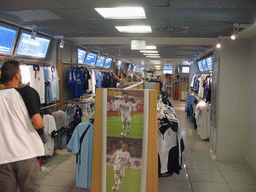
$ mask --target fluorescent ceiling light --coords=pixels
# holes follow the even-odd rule
[[[154,58],[160,58],[160,56],[147,56],[145,57]]]
[[[157,49],[157,47],[153,45],[150,45],[146,46],[146,49]]]
[[[158,51],[150,51],[142,50],[139,52],[144,53],[158,53]]]
[[[143,53],[143,55],[147,56],[145,55],[152,56],[159,56],[159,54],[158,53],[154,54],[150,53]]]
[[[115,27],[119,32],[130,33],[151,33],[152,31],[150,26],[142,26],[136,25],[138,26],[115,26]]]
[[[100,14],[106,19],[146,19],[146,17],[145,12],[143,7],[116,7],[114,8],[95,8],[96,11]]]
[[[161,61],[159,60],[150,60],[151,63],[156,64],[161,64]]]

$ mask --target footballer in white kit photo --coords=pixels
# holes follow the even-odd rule
[[[114,178],[115,184],[112,188],[112,191],[119,191],[119,189],[122,183],[122,179],[125,175],[125,169],[127,166],[128,170],[131,166],[131,156],[129,152],[127,151],[128,147],[128,144],[124,143],[121,144],[121,149],[116,150],[112,156],[111,164],[113,164],[114,172],[115,173]]]
[[[123,126],[123,132],[121,132],[121,136],[125,136],[130,134],[131,120],[131,116],[133,116],[133,104],[129,101],[127,92],[123,92],[123,96],[124,96],[122,101],[121,102],[118,107],[118,113],[121,117],[121,119]]]

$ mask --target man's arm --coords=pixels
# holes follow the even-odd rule
[[[36,114],[34,114],[31,118],[33,125],[35,129],[41,129],[45,126],[43,124],[43,120],[42,116],[38,113]]]

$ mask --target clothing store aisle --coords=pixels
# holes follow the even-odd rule
[[[79,188],[75,186],[76,182],[76,156],[67,151],[67,149],[62,149],[64,150],[56,150],[56,151],[52,157],[43,158],[42,163],[42,175],[41,173],[42,180],[41,184],[42,182],[41,192],[88,192],[91,190],[87,189]]]
[[[236,192],[256,192],[256,181],[254,177],[246,167],[241,163],[222,162],[213,160],[210,156],[209,149],[210,149],[208,141],[202,141],[197,135],[192,123],[187,119],[185,111],[185,102],[181,101],[171,101],[174,105],[179,121],[181,133],[184,139],[185,149],[183,156],[184,163],[181,171],[179,175],[174,173],[171,177],[159,178],[159,192]],[[88,192],[91,190],[75,187],[76,177],[76,157],[65,150],[57,150],[52,157],[43,158],[42,165],[42,187],[41,192]]]
[[[185,108],[185,102],[181,101],[171,100],[175,108],[178,118],[182,137],[183,137],[185,145],[185,150],[183,154],[183,158],[184,162],[182,169],[179,175],[174,173],[171,177],[165,177],[159,178],[159,192],[229,192],[256,192],[256,179],[248,169],[242,163],[238,162],[224,162],[213,160],[210,155],[210,150],[209,141],[205,141],[200,139],[197,135],[196,131],[192,122],[186,117]]]

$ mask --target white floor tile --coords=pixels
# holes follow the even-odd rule
[[[228,184],[224,183],[219,183],[203,182],[192,182],[192,187],[194,192],[232,192],[232,191]]]
[[[247,185],[241,184],[229,184],[231,188],[233,191],[234,192],[256,192],[256,186]]]
[[[241,162],[236,162],[220,161],[215,161],[218,168],[222,171],[235,171],[239,172],[241,171],[244,172],[242,171],[246,172],[250,170]]]
[[[185,152],[184,150],[184,154],[185,160],[188,159],[194,159],[203,160],[207,159],[205,160],[210,160],[211,158],[210,154],[207,152],[194,152],[194,153],[187,151]]]
[[[44,192],[70,192],[72,188],[61,187],[48,185],[42,185],[41,187],[41,191]]]
[[[73,188],[75,186],[76,178],[76,173],[70,172],[62,172],[52,171],[46,175],[47,176],[43,178],[41,183],[44,185],[58,186],[61,187]]]
[[[175,181],[159,179],[159,186],[158,191],[161,192],[192,192],[192,190],[191,185],[189,181]]]
[[[90,192],[90,189],[81,188],[77,187],[75,187],[69,192]]]
[[[197,169],[210,170],[214,170],[218,171],[219,170],[217,166],[216,165],[213,160],[203,159],[185,159],[185,164],[188,170],[189,169]]]
[[[70,172],[76,173],[76,162],[75,160],[71,161],[72,160],[66,160],[68,161],[64,161],[57,165],[53,170],[53,171],[57,171]]]
[[[256,186],[256,180],[254,176],[250,173],[246,172],[237,172],[221,171],[222,174],[229,184],[233,183],[242,184],[252,185]]]
[[[221,171],[205,170],[200,170],[192,169],[188,169],[189,176],[191,181],[199,181],[204,182],[202,181],[209,182],[215,182],[226,183],[226,182],[221,173],[219,172]]]
[[[176,180],[183,181],[188,181],[189,179],[187,170],[184,168],[180,171],[180,172],[179,174],[173,173],[173,175],[169,177],[162,177],[158,179],[169,180],[174,180],[178,181]]]

